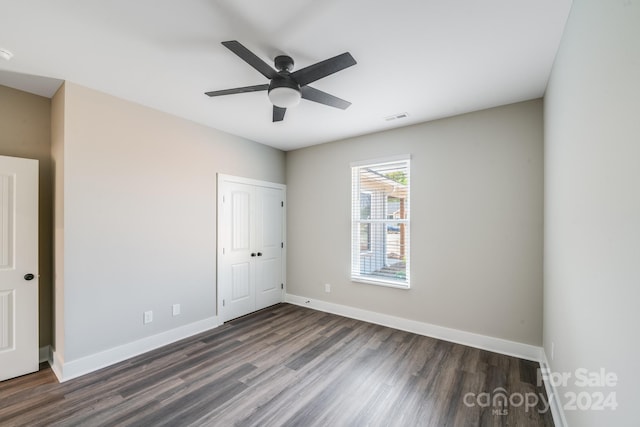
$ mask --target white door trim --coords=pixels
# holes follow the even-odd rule
[[[218,173],[217,176],[217,221],[216,236],[217,246],[216,251],[217,255],[216,264],[216,316],[222,320],[222,302],[220,285],[221,281],[221,276],[220,261],[223,255],[222,251],[223,249],[222,233],[220,231],[224,225],[223,222],[223,208],[224,182],[244,184],[260,187],[273,188],[282,190],[282,194],[284,206],[282,218],[283,247],[282,258],[282,281],[283,285],[282,294],[282,302],[287,290],[286,267],[287,244],[286,235],[286,209],[287,205],[286,194],[286,185],[272,182]]]

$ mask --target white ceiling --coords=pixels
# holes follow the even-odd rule
[[[133,0],[0,0],[0,47],[14,52],[11,61],[0,60],[0,83],[50,97],[64,79],[275,147],[287,150],[525,100],[542,97],[572,0],[315,0]],[[303,100],[299,106],[288,110],[284,122],[271,123],[271,107],[265,91],[210,98],[202,94],[206,91],[267,83],[267,79],[219,43],[236,39],[269,64],[278,53],[293,56],[298,69],[349,50],[359,64],[313,83],[314,87],[354,103],[345,111]],[[385,122],[385,117],[406,112],[409,118]],[[24,78],[23,74],[53,79]]]

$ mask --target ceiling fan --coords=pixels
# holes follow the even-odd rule
[[[293,72],[294,61],[291,57],[284,55],[276,56],[274,60],[275,70],[236,40],[222,42],[222,44],[270,80],[270,84],[265,84],[222,90],[206,92],[209,97],[267,90],[269,99],[273,105],[273,122],[283,121],[287,108],[296,106],[301,98],[344,110],[349,107],[351,103],[322,91],[307,85],[356,64],[355,59],[347,52]]]

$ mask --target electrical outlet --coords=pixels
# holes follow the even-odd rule
[[[330,293],[331,291],[331,284],[327,283],[325,284],[324,285],[324,290],[326,293]]]
[[[175,316],[179,315],[181,312],[181,308],[180,304],[173,304],[172,309],[172,315]]]
[[[152,322],[153,320],[153,312],[151,311],[145,311],[143,317],[143,324],[147,324]]]

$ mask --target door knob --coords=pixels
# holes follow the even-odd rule
[[[255,257],[256,255],[256,253],[251,253],[251,257]]]
[[[28,281],[33,280],[35,276],[33,274],[29,273],[24,275],[24,279]]]
[[[257,256],[262,256],[262,254],[263,253],[259,252],[258,251]]]

